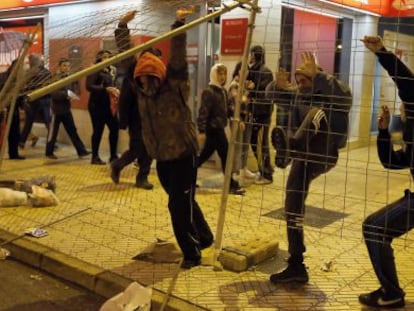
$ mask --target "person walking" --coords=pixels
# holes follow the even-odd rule
[[[47,131],[49,131],[51,116],[51,100],[50,93],[31,102],[24,102],[25,118],[25,122],[20,136],[19,147],[24,148],[27,140],[32,131],[33,124],[37,116],[40,115],[46,127]],[[35,90],[49,83],[52,77],[51,73],[45,66],[42,56],[35,54],[30,54],[28,58],[29,60],[29,69],[26,75],[28,79],[26,83],[26,88],[22,91],[25,93]],[[31,142],[33,147],[37,141],[36,135]]]
[[[399,283],[392,245],[394,239],[404,235],[414,227],[414,193],[406,189],[403,196],[399,199],[390,203],[367,217],[364,221],[362,227],[364,239],[373,268],[380,284],[380,288],[368,293],[364,293],[359,296],[359,302],[366,306],[377,308],[400,308],[405,306],[405,293]],[[375,54],[379,62],[396,84],[402,104],[400,108],[403,133],[404,148],[394,149],[389,129],[390,123],[390,111],[386,105],[382,106],[377,121],[378,128],[377,149],[379,159],[384,168],[400,170],[406,168],[410,169],[411,176],[414,176],[413,162],[414,164],[413,143],[414,137],[413,133],[414,125],[414,73],[393,53],[385,48],[381,36],[365,36],[362,41],[368,50]]]
[[[76,99],[79,88],[77,81],[62,88],[51,93],[52,103],[52,116],[50,129],[48,133],[45,154],[48,159],[57,159],[58,157],[54,154],[54,150],[60,125],[62,123],[80,159],[91,154],[86,149],[81,139],[78,135],[71,109],[71,101]],[[70,67],[70,62],[66,57],[59,60],[57,72],[54,78],[56,81],[64,78],[69,75]]]
[[[302,64],[295,70],[295,76],[297,87],[292,87],[288,79],[288,73],[283,71],[277,73],[276,79],[273,83],[275,92],[266,95],[276,102],[282,101],[286,102],[288,95],[292,104],[289,123],[290,127],[287,133],[282,126],[277,126],[272,133],[272,142],[276,150],[276,165],[280,168],[286,168],[293,159],[286,185],[285,208],[285,215],[287,226],[288,248],[289,255],[287,267],[283,271],[270,275],[270,281],[274,283],[288,283],[292,282],[307,283],[309,278],[304,263],[304,255],[305,251],[303,222],[305,213],[305,203],[311,182],[319,176],[327,172],[336,165],[338,158],[338,150],[346,145],[348,131],[349,113],[352,103],[352,96],[349,86],[320,69],[313,54],[309,52],[302,52]]]
[[[199,141],[204,145],[198,158],[198,167],[202,166],[204,162],[208,160],[216,150],[220,158],[223,174],[225,171],[228,148],[228,143],[225,131],[229,117],[228,100],[227,93],[224,87],[227,77],[227,68],[222,64],[214,64],[210,71],[210,79],[209,86],[202,92],[198,120]],[[245,190],[241,188],[237,181],[230,177],[230,184],[229,193],[241,195],[245,193]]]
[[[19,148],[18,146],[20,138],[20,124],[19,109],[23,104],[23,96],[18,96],[16,100],[16,104],[14,105],[11,122],[7,139],[8,139],[8,147],[9,159],[14,160],[23,160],[26,158],[19,154]],[[0,73],[0,90],[2,90],[13,69],[17,65],[17,60],[14,60],[5,72]],[[10,103],[0,114],[0,127],[1,125],[0,133],[6,129],[6,122],[11,108]],[[0,135],[0,146],[5,143],[3,135]]]
[[[93,131],[91,139],[92,155],[91,164],[98,165],[104,165],[107,163],[101,159],[99,153],[99,149],[105,125],[109,128],[109,142],[110,154],[109,163],[118,158],[117,151],[119,128],[119,123],[116,109],[118,108],[111,105],[111,96],[115,97],[119,96],[119,90],[115,87],[116,69],[114,66],[109,66],[87,77],[86,82],[86,88],[90,93],[88,104],[88,108],[92,123]],[[111,57],[111,52],[107,50],[102,50],[97,53],[95,63],[98,63]]]
[[[136,61],[135,57],[131,57],[121,63],[118,68],[123,72],[123,76],[118,80],[121,87],[119,102],[119,119],[120,129],[128,129],[129,141],[129,148],[117,159],[111,163],[111,178],[115,185],[119,183],[121,171],[128,165],[136,160],[138,164],[138,171],[136,176],[135,187],[149,190],[153,189],[154,185],[148,181],[148,176],[150,172],[152,160],[146,150],[142,135],[141,117],[140,116],[136,99],[137,95],[133,73],[136,65]],[[131,14],[122,16],[115,32],[115,37],[118,48],[121,53],[131,47],[131,43],[129,38],[130,34],[127,24],[135,16],[135,12],[131,12]]]

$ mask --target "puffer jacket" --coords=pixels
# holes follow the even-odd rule
[[[198,125],[198,130],[201,134],[211,129],[221,129],[225,128],[227,124],[227,120],[229,116],[228,107],[228,99],[226,90],[222,87],[221,87],[217,81],[217,67],[213,66],[210,73],[210,81],[209,85],[202,93],[201,100],[201,104],[199,109],[199,113],[197,121]]]
[[[189,90],[189,82],[188,65],[186,59],[186,34],[182,33],[175,36],[171,39],[168,65],[166,78],[162,83],[158,91],[155,95],[147,96],[138,88],[137,96],[139,111],[141,118],[142,134],[145,146],[150,156],[159,161],[166,161],[175,160],[192,155],[196,155],[198,151],[198,144],[196,136],[195,125],[192,120],[190,110],[186,103],[188,98]],[[185,23],[177,21],[172,26],[172,30],[181,26]]]

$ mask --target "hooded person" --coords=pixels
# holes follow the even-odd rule
[[[171,40],[168,63],[166,67],[160,59],[151,53],[143,53],[137,60],[133,73],[134,88],[138,105],[144,144],[150,157],[157,160],[156,165],[157,174],[161,184],[168,195],[168,207],[170,214],[174,233],[184,257],[181,267],[185,270],[201,264],[201,250],[212,245],[213,241],[213,235],[195,198],[195,190],[197,174],[196,157],[198,150],[198,146],[195,128],[187,102],[189,91],[189,82],[188,65],[186,59],[186,32],[174,36]],[[180,8],[177,12],[177,19],[171,28],[175,29],[185,24],[185,17],[194,11]]]
[[[250,143],[253,152],[257,160],[260,176],[260,178],[254,182],[260,184],[269,184],[273,182],[273,174],[274,170],[271,164],[269,149],[269,129],[271,122],[271,118],[273,111],[273,104],[265,96],[265,92],[267,85],[273,81],[273,75],[271,71],[265,64],[265,49],[259,45],[255,45],[250,50],[250,63],[247,80],[254,82],[254,88],[249,91],[249,108],[252,118],[250,121],[252,128]]]
[[[221,161],[222,172],[225,172],[226,163],[228,148],[228,143],[225,131],[230,113],[228,102],[227,92],[224,86],[226,84],[227,72],[227,68],[221,63],[213,65],[210,71],[210,81],[208,87],[202,92],[198,118],[197,118],[199,137],[199,141],[205,142],[198,159],[198,165],[199,167],[210,158],[213,153],[217,151]],[[245,190],[241,188],[237,181],[231,178],[230,183],[230,188],[229,193],[241,195],[245,193]]]

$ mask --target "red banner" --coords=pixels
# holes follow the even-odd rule
[[[248,19],[246,18],[239,18],[235,19],[222,19],[221,30],[221,55],[242,55],[243,53],[247,32]]]
[[[2,0],[0,4],[0,10],[15,8],[22,8],[31,6],[46,5],[61,3],[70,2],[77,2],[80,0]]]

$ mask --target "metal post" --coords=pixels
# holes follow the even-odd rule
[[[1,168],[5,151],[6,140],[9,134],[11,124],[13,116],[14,111],[16,108],[16,101],[19,95],[20,90],[22,85],[24,81],[23,74],[23,63],[28,50],[34,41],[36,35],[40,28],[40,23],[38,23],[35,29],[28,37],[25,41],[23,46],[20,51],[18,59],[11,72],[5,84],[0,93],[0,110],[7,106],[7,103],[9,103],[9,110],[7,116],[6,123],[6,127],[0,151],[0,171]],[[10,91],[10,86],[13,81],[17,81],[15,82]]]
[[[139,52],[148,48],[156,44],[186,31],[207,21],[211,20],[240,6],[240,5],[246,1],[236,1],[226,6],[222,9],[209,14],[203,17],[199,18],[180,27],[170,31],[165,34],[150,40],[145,43],[134,47],[124,52],[118,54],[106,60],[68,76],[58,81],[36,90],[28,94],[28,99],[32,101],[44,96],[73,82],[78,80],[82,77],[90,75],[103,69],[110,65],[115,64],[127,58],[134,56]]]
[[[247,67],[250,51],[249,53],[256,17],[256,13],[260,12],[260,8],[258,6],[258,0],[254,0],[252,1],[248,28],[242,61],[238,92],[235,105],[234,118],[231,127],[231,137],[226,161],[226,165],[224,181],[224,188],[222,194],[215,239],[215,248],[213,261],[214,269],[220,270],[223,268],[217,259],[220,253],[222,246],[222,240],[228,195],[233,166],[233,162],[235,147],[240,121],[240,108],[247,75]]]

